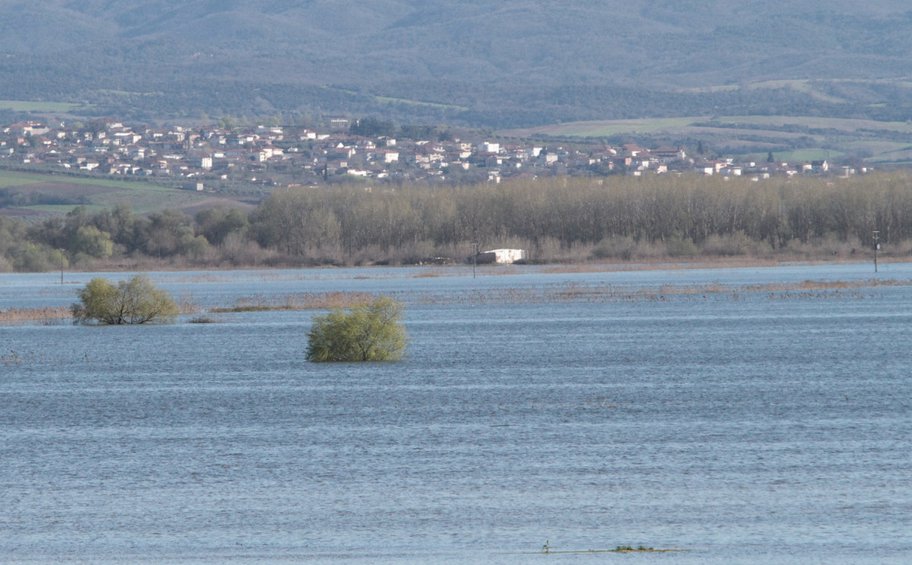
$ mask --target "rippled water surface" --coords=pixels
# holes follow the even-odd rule
[[[405,324],[411,340],[406,360],[391,364],[310,364],[303,359],[313,310],[215,315],[220,323],[110,328],[34,323],[0,328],[0,562],[197,562],[504,563],[625,561],[673,563],[909,563],[912,557],[912,266],[882,265],[878,286],[868,264],[745,269],[636,271],[616,273],[548,273],[536,268],[484,269],[476,280],[465,268],[152,273],[155,283],[203,308],[230,305],[240,298],[281,302],[287,295],[341,290],[390,294],[406,303]],[[0,275],[0,309],[68,304],[92,274],[45,275]],[[540,553],[546,541],[555,552],[643,545],[682,551],[636,555]],[[847,283],[799,285],[804,280]]]

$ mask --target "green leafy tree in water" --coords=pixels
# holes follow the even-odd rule
[[[170,322],[179,314],[179,308],[166,292],[156,288],[146,276],[138,275],[127,281],[121,281],[115,286],[105,278],[93,278],[79,293],[80,302],[72,305],[71,310],[75,323],[95,323],[103,325],[118,325],[141,324],[153,322]]]
[[[408,338],[400,321],[402,309],[401,304],[387,297],[380,297],[368,304],[354,307],[347,311],[340,309],[314,319],[312,328],[308,335],[309,340],[307,358],[315,362],[349,362],[394,361],[402,358]]]

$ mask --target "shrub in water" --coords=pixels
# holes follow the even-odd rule
[[[407,340],[404,329],[400,322],[402,308],[401,304],[387,297],[380,297],[367,304],[354,307],[348,310],[337,309],[328,314],[316,317],[308,337],[307,357],[310,361],[319,362],[391,361],[400,359],[404,351]]]
[[[96,323],[106,325],[141,324],[151,322],[168,322],[173,320],[179,312],[177,305],[166,292],[156,288],[146,276],[138,275],[127,281],[120,281],[117,286],[103,278],[93,278],[79,293],[80,303],[72,304],[71,310],[75,323]]]

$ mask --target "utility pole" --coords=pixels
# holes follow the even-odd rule
[[[477,240],[472,242],[473,246],[473,279],[477,278],[476,277],[476,270],[478,251],[478,244]]]
[[[878,271],[878,252],[880,248],[879,237],[879,230],[873,230],[874,252],[874,263],[875,273],[879,272]]]

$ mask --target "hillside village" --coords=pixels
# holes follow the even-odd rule
[[[774,162],[739,162],[733,159],[709,159],[690,154],[682,147],[644,148],[634,144],[573,147],[568,144],[527,140],[493,141],[489,139],[399,139],[389,136],[352,135],[349,120],[337,119],[324,131],[295,126],[260,126],[244,128],[200,127],[137,128],[109,119],[78,127],[27,121],[0,127],[0,165],[12,168],[119,177],[142,177],[171,182],[190,190],[217,191],[240,186],[314,186],[357,179],[373,183],[404,183],[459,184],[483,182],[498,183],[506,179],[564,175],[577,176],[692,174],[743,177],[758,181],[778,176],[813,175],[848,176],[868,171],[847,166],[834,167],[826,161],[796,163]]]

